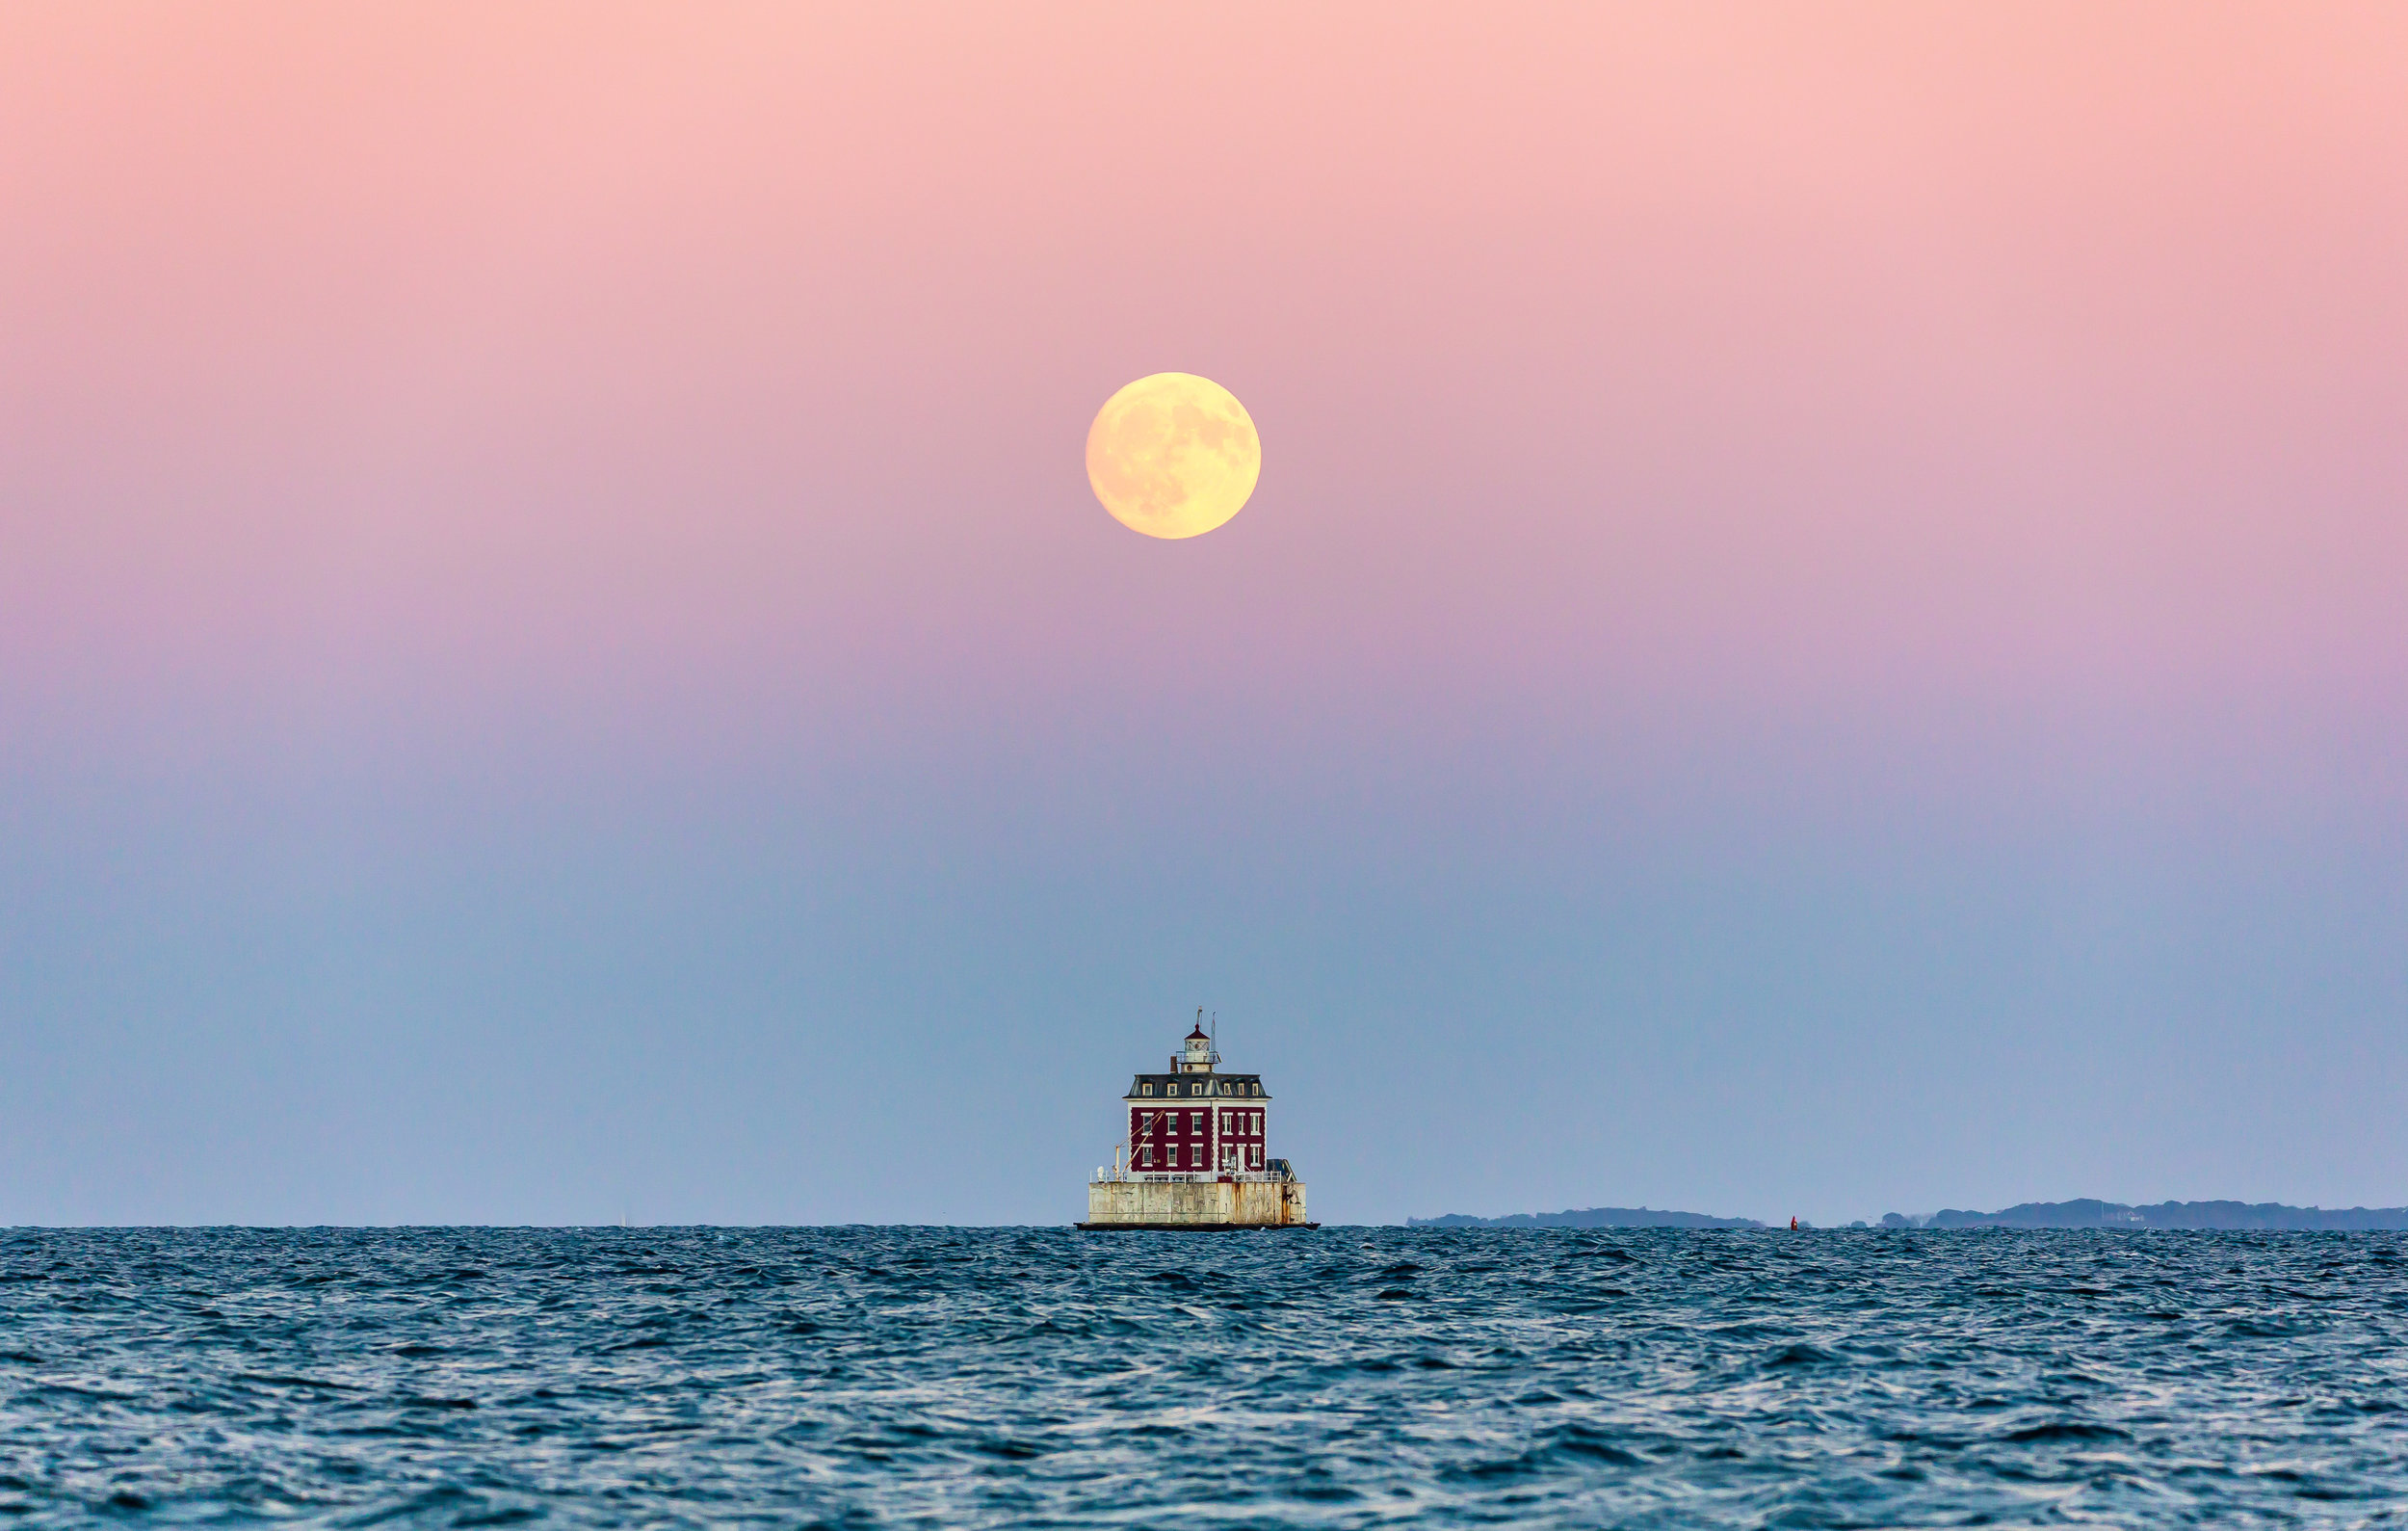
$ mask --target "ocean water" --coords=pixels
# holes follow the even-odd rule
[[[2396,1524],[2408,1518],[2408,1234],[1447,1230],[1328,1228],[1311,1234],[1103,1235],[1050,1229],[136,1230],[0,1232],[0,1517],[22,1525],[283,1520],[336,1525],[1315,1526],[1476,1525]]]

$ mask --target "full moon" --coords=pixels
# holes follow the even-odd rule
[[[1239,401],[1221,385],[1200,376],[1165,371],[1124,385],[1106,402],[1091,425],[1086,443],[1086,465],[1091,487],[1104,507],[1128,528],[1160,539],[1187,539],[1209,532],[1230,520],[1246,502],[1260,478],[1260,445],[1254,424]]]

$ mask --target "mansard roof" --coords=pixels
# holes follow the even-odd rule
[[[1269,1092],[1256,1095],[1251,1088],[1260,1084],[1260,1076],[1252,1073],[1225,1073],[1155,1072],[1138,1074],[1123,1098],[1139,1099],[1141,1086],[1151,1084],[1156,1087],[1149,1098],[1162,1098],[1169,1093],[1165,1086],[1175,1084],[1190,1084],[1211,1086],[1203,1093],[1208,1096],[1219,1096],[1221,1084],[1233,1086],[1229,1094],[1233,1096],[1241,1093],[1257,1099],[1269,1099]],[[1179,1095],[1187,1098],[1192,1093],[1181,1089]],[[1237,1087],[1247,1087],[1241,1092]]]

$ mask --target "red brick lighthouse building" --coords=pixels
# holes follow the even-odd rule
[[[1268,1157],[1268,1116],[1271,1098],[1256,1073],[1223,1072],[1212,1038],[1203,1028],[1199,1020],[1165,1071],[1136,1074],[1124,1097],[1125,1122],[1112,1165],[1099,1171],[1090,1184],[1088,1228],[1214,1228],[1319,1227],[1305,1220],[1305,1188],[1286,1160]]]

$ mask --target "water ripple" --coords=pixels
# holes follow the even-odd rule
[[[2397,1234],[1335,1229],[1275,1236],[1081,1235],[1070,1231],[850,1228],[798,1230],[140,1230],[0,1233],[0,1514],[20,1524],[274,1521],[346,1527],[574,1524],[1367,1526],[1401,1523],[1815,1526],[2006,1523],[2408,1524],[2408,1240]]]

